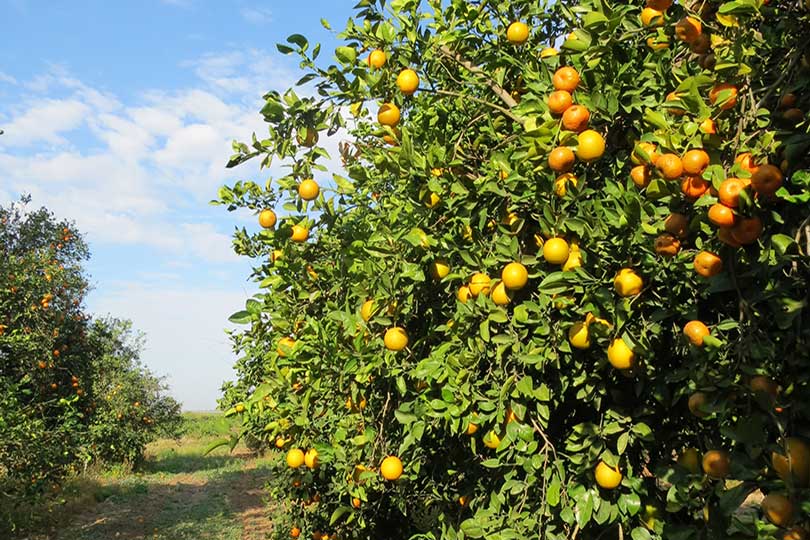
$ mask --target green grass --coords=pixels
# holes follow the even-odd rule
[[[147,450],[147,460],[141,469],[133,473],[118,467],[77,477],[67,483],[59,500],[49,507],[51,525],[39,535],[26,535],[31,540],[95,540],[147,538],[153,540],[225,540],[262,539],[270,524],[263,521],[262,487],[269,477],[272,457],[256,457],[248,454],[241,444],[232,455],[226,447],[217,448],[208,455],[203,454],[213,441],[227,436],[237,428],[236,423],[217,414],[185,414],[187,429],[181,439],[164,439],[151,444]]]

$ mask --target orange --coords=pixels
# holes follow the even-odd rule
[[[732,232],[733,228],[732,229],[724,228],[720,228],[717,232],[717,236],[720,241],[729,246],[736,248],[740,247],[742,244],[733,238]]]
[[[298,448],[294,448],[289,450],[286,456],[286,462],[289,467],[295,469],[301,467],[305,461],[305,457],[304,452]]]
[[[361,504],[361,500],[360,499],[355,497],[355,498],[352,499],[352,506],[355,508],[360,508]]]
[[[466,303],[468,299],[472,296],[470,289],[467,285],[463,285],[458,288],[456,295],[456,298],[462,303]]]
[[[730,232],[732,239],[742,245],[746,245],[753,244],[761,235],[763,231],[763,224],[760,218],[756,216],[752,216],[754,217],[741,219],[734,227],[730,229]]]
[[[798,124],[804,120],[804,113],[801,109],[793,107],[787,110],[782,113],[782,117],[785,121],[794,126]]]
[[[400,351],[406,348],[408,344],[408,334],[402,327],[393,327],[386,330],[384,337],[384,344],[387,349],[395,352]]]
[[[725,478],[730,472],[730,458],[728,453],[722,450],[709,450],[703,455],[702,466],[704,473],[713,478]]]
[[[708,219],[715,225],[722,228],[732,228],[736,223],[736,217],[731,208],[719,203],[715,203],[708,209]]]
[[[674,0],[647,0],[646,5],[647,7],[661,11],[667,10],[672,4]]]
[[[396,80],[396,83],[402,93],[409,96],[413,94],[418,89],[419,83],[419,78],[416,72],[411,69],[404,69],[399,74]]]
[[[429,271],[431,275],[435,280],[439,281],[448,275],[450,271],[450,267],[448,262],[443,259],[436,259],[431,263]]]
[[[607,465],[604,461],[600,461],[596,467],[594,473],[597,484],[604,489],[614,489],[619,486],[622,480],[622,474],[618,466],[614,467]]]
[[[698,347],[702,347],[704,342],[704,338],[711,334],[708,328],[702,321],[696,320],[692,320],[685,325],[683,329],[684,334],[692,344]]]
[[[383,141],[387,144],[393,146],[399,146],[398,139],[400,135],[400,132],[398,128],[393,128],[394,135],[392,135],[387,133],[382,136]]]
[[[299,195],[303,200],[310,201],[314,199],[319,195],[320,191],[319,185],[312,179],[305,179],[300,183],[298,187],[298,191]]]
[[[709,400],[708,396],[702,392],[695,392],[689,396],[687,404],[690,413],[699,418],[704,418],[710,414],[706,409],[707,404]]]
[[[664,16],[663,12],[653,8],[649,7],[645,7],[641,12],[640,17],[641,21],[644,26],[659,26],[663,25],[664,20]]]
[[[721,258],[717,254],[706,251],[701,251],[695,256],[694,263],[694,267],[697,273],[702,276],[708,278],[712,277],[720,273],[723,269],[723,263]]]
[[[291,529],[290,536],[293,538],[299,538],[301,531],[299,527],[292,527]]]
[[[739,205],[740,192],[746,187],[746,183],[742,180],[738,178],[728,178],[722,182],[718,190],[718,197],[721,203],[728,207],[735,208]]]
[[[709,35],[705,34],[700,34],[690,45],[690,50],[694,53],[699,55],[708,53],[711,48],[711,39]]]
[[[782,540],[807,540],[810,538],[810,534],[804,529],[800,527],[793,527],[785,532],[782,537]]]
[[[577,87],[580,81],[580,75],[573,67],[565,66],[560,68],[553,74],[552,81],[553,85],[556,90],[565,90],[572,93]]]
[[[395,456],[388,456],[382,460],[380,467],[380,472],[384,479],[391,481],[395,481],[400,478],[403,472],[403,465],[400,459]]]
[[[709,189],[711,184],[699,176],[685,176],[681,182],[681,192],[689,199],[694,200],[706,193]]]
[[[559,53],[555,48],[551,47],[547,47],[543,49],[542,49],[540,53],[540,58],[542,59],[549,58],[555,56],[557,56]]]
[[[717,134],[716,124],[711,118],[707,118],[701,122],[699,128],[703,133],[708,134]]]
[[[503,281],[499,281],[491,290],[490,297],[495,304],[501,306],[507,305],[511,302],[512,296],[512,292],[506,288]]]
[[[564,113],[573,103],[571,93],[565,90],[555,90],[549,96],[547,102],[551,113],[557,115]]]
[[[642,278],[631,268],[623,268],[614,276],[614,289],[619,296],[625,297],[634,296],[640,293],[643,288],[644,283]]]
[[[507,40],[511,43],[517,45],[525,43],[529,36],[529,27],[525,23],[518,21],[511,23],[507,29]]]
[[[632,162],[637,165],[648,163],[655,165],[659,155],[656,152],[656,145],[648,142],[641,142],[636,145],[631,156]],[[642,156],[641,151],[647,154],[647,159]]]
[[[501,276],[502,281],[506,288],[513,290],[518,290],[523,288],[526,284],[528,280],[528,272],[525,266],[518,262],[511,262],[504,267]]]
[[[782,186],[783,180],[783,175],[780,169],[774,165],[766,164],[758,167],[756,171],[752,174],[751,183],[753,190],[759,194],[764,195],[772,195]]]
[[[564,197],[567,192],[568,183],[575,187],[576,187],[578,183],[578,178],[574,174],[570,173],[565,173],[559,176],[555,179],[554,188],[555,194],[559,197]]]
[[[493,431],[489,431],[483,438],[484,445],[491,449],[495,449],[499,447],[501,440],[499,435]]]
[[[590,348],[591,344],[589,326],[587,322],[578,321],[568,329],[568,340],[573,347],[584,350]]]
[[[636,363],[635,353],[630,348],[622,338],[617,338],[612,341],[607,350],[608,362],[615,368],[621,370],[630,369],[634,367]]]
[[[385,103],[380,108],[378,112],[378,120],[380,124],[392,127],[396,126],[399,122],[401,117],[399,108],[394,103]]]
[[[647,38],[646,43],[648,47],[654,51],[658,51],[663,50],[669,48],[669,40],[665,37],[658,37],[660,36],[652,37],[652,36]]]
[[[735,85],[728,83],[720,83],[722,84],[717,84],[710,90],[709,99],[713,106],[717,101],[721,92],[726,91],[730,91],[730,95],[723,101],[719,105],[722,110],[727,110],[733,108],[737,102],[738,89]]]
[[[282,357],[286,357],[289,352],[295,347],[296,341],[289,337],[283,337],[278,341],[277,351],[278,355]]]
[[[304,459],[304,463],[308,468],[313,470],[317,468],[319,464],[319,452],[313,448],[308,450],[305,454]]]
[[[637,165],[632,168],[630,175],[633,182],[637,187],[642,188],[646,187],[650,184],[651,177],[650,173],[648,169],[645,165]]]
[[[683,173],[683,165],[681,159],[676,154],[668,153],[660,156],[657,160],[655,164],[656,167],[664,178],[672,180],[680,177]]]
[[[590,162],[601,158],[605,150],[605,141],[601,134],[593,130],[585,130],[578,135],[577,157],[586,162]]]
[[[272,210],[268,209],[264,209],[259,215],[258,219],[260,226],[264,228],[269,229],[274,227],[277,221],[276,215]]]
[[[682,159],[683,169],[686,174],[693,175],[702,175],[708,166],[710,161],[709,155],[704,150],[698,149],[694,149],[686,152]]]
[[[701,21],[693,17],[684,17],[675,25],[675,33],[678,39],[687,43],[693,43],[702,33],[702,26]]]
[[[673,115],[678,116],[682,116],[687,112],[683,109],[678,107],[667,107],[666,111]],[[678,94],[674,91],[669,93],[666,97],[665,102],[678,101],[680,98]]]
[[[548,162],[551,169],[560,173],[568,172],[573,166],[575,162],[575,156],[572,150],[567,147],[561,146],[552,150],[548,158]]]
[[[770,493],[761,501],[761,507],[765,516],[772,523],[780,527],[785,527],[791,524],[794,518],[795,509],[793,503],[784,495]]]
[[[490,290],[491,279],[487,274],[481,273],[476,273],[471,278],[469,286],[470,296],[476,297],[480,294],[487,295]]]
[[[680,250],[681,242],[674,236],[668,233],[664,233],[656,238],[654,246],[657,254],[669,257],[673,257],[677,255]]]
[[[792,93],[787,93],[781,97],[779,103],[779,107],[783,109],[787,109],[794,108],[797,102],[797,96]]]
[[[810,483],[810,446],[801,439],[793,437],[788,437],[778,452],[773,452],[771,456],[772,467],[779,477],[785,482],[789,482],[798,487],[807,487]]]
[[[685,448],[677,459],[677,464],[686,469],[693,474],[699,474],[701,469],[701,457],[699,451],[694,448]]]
[[[672,213],[664,220],[664,230],[669,233],[679,238],[684,238],[688,235],[689,219],[685,214],[679,213]]]
[[[762,375],[758,375],[751,378],[749,382],[749,387],[753,393],[757,394],[760,393],[768,394],[774,399],[778,396],[779,390],[779,386],[774,380],[767,376]]]
[[[569,244],[565,239],[556,237],[546,241],[543,246],[543,256],[546,261],[552,264],[564,264],[568,259],[570,252]]]
[[[298,225],[293,225],[291,231],[291,240],[295,242],[303,242],[307,240],[309,235],[309,229],[305,227]]]
[[[746,152],[738,155],[735,159],[735,163],[743,170],[753,174],[759,167],[755,162],[751,153]]]
[[[562,118],[563,127],[567,130],[571,131],[580,132],[587,128],[590,117],[590,112],[586,107],[578,105],[573,105],[564,111]]]
[[[386,56],[385,52],[379,49],[375,49],[368,55],[367,62],[369,66],[375,69],[381,68],[386,62]]]

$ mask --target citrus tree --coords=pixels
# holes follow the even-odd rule
[[[270,486],[275,538],[634,538],[806,538],[810,490],[810,362],[807,308],[810,271],[810,137],[807,123],[810,21],[807,2],[746,0],[674,3],[670,0],[529,2],[361,0],[343,32],[330,65],[302,34],[291,35],[278,51],[300,57],[302,89],[266,93],[262,113],[269,130],[235,146],[229,166],[254,158],[287,171],[265,183],[243,181],[221,188],[216,204],[256,211],[259,226],[235,232],[234,250],[257,261],[252,277],[261,289],[231,320],[249,326],[233,335],[239,379],[225,385],[222,406],[242,417],[246,433],[283,450]],[[338,137],[342,170],[329,169],[321,135]]]

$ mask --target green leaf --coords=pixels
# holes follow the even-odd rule
[[[250,322],[252,318],[250,311],[242,310],[231,315],[228,320],[235,324],[246,324]]]
[[[355,48],[346,46],[341,46],[336,48],[336,56],[341,63],[345,65],[352,65],[355,63],[357,56],[357,52]]]

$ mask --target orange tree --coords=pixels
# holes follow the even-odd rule
[[[226,385],[222,405],[242,417],[246,433],[284,450],[272,482],[275,537],[352,538],[803,538],[809,515],[810,449],[808,279],[810,275],[810,138],[807,125],[810,17],[806,3],[752,0],[682,3],[659,0],[608,3],[600,0],[537,2],[362,0],[340,36],[334,65],[322,66],[319,48],[297,33],[277,48],[301,59],[303,90],[264,95],[268,133],[234,145],[231,167],[254,157],[287,170],[263,185],[245,180],[221,189],[217,204],[256,211],[260,227],[235,232],[235,250],[258,261],[252,276],[261,289],[231,321],[250,325],[233,335],[239,378]],[[339,137],[343,171],[327,170],[321,132]]]

